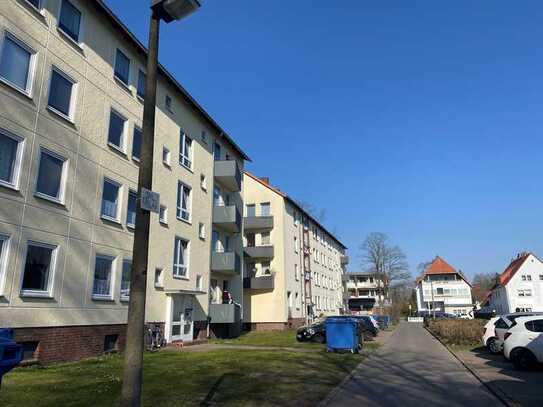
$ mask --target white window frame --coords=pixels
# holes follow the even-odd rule
[[[74,123],[75,113],[75,107],[77,98],[78,88],[78,82],[74,80],[71,76],[62,71],[61,69],[54,65],[52,65],[51,69],[51,73],[49,79],[49,86],[47,96],[47,109],[57,115],[71,123]],[[53,107],[49,105],[50,96],[52,83],[53,71],[65,78],[67,80],[72,83],[72,89],[69,106],[69,114],[67,115],[59,111]]]
[[[107,130],[107,145],[123,154],[126,154],[126,136],[128,124],[128,119],[121,113],[115,108],[111,107],[109,115]],[[111,117],[112,113],[124,120],[123,128],[120,142],[120,146],[116,145],[109,140],[110,135]]]
[[[28,239],[25,249],[24,261],[22,265],[22,270],[20,282],[20,288],[19,292],[21,297],[30,297],[53,298],[54,280],[56,269],[58,247],[57,245],[34,241]],[[32,246],[50,249],[52,250],[49,268],[50,270],[47,285],[47,290],[41,291],[23,289],[23,284],[29,245]]]
[[[3,53],[4,49],[4,45],[6,37],[8,38],[24,49],[30,54],[29,67],[27,81],[25,89],[22,89],[17,85],[11,82],[7,79],[0,76],[0,81],[29,97],[31,99],[33,95],[34,81],[36,70],[37,52],[25,42],[16,37],[15,35],[8,31],[4,30],[0,43],[0,57]]]
[[[56,19],[57,23],[56,27],[58,32],[62,34],[62,36],[76,46],[81,49],[83,49],[85,29],[84,31],[85,23],[85,15],[82,9],[74,4],[73,1],[69,0],[68,1],[79,11],[81,16],[78,37],[77,41],[74,39],[60,27],[60,20],[62,7],[62,3],[67,0],[60,0],[59,5],[57,12]]]
[[[203,282],[203,275],[199,274],[196,277],[196,290],[199,291],[204,291]]]
[[[200,176],[200,186],[202,190],[207,192],[207,179],[206,175],[202,173]]]
[[[93,300],[104,301],[111,301],[114,299],[115,283],[115,279],[117,264],[117,257],[111,255],[96,253],[94,257],[93,271],[92,276],[91,292],[91,296]],[[99,258],[106,259],[111,261],[110,289],[110,293],[108,295],[98,294],[94,294],[94,284],[96,269],[96,259]]]
[[[102,191],[100,203],[100,217],[108,221],[113,222],[120,224],[121,223],[120,218],[121,213],[122,191],[123,187],[122,184],[108,177],[104,176],[102,184]],[[102,204],[104,197],[104,185],[106,182],[110,183],[118,187],[117,208],[116,213],[116,217],[112,218],[109,216],[102,214]]]
[[[126,226],[131,229],[135,229],[136,225],[136,222],[134,218],[134,224],[128,223],[128,205],[130,197],[130,193],[131,194],[135,195],[136,199],[136,210],[135,208],[136,215],[137,217],[137,205],[138,195],[136,190],[129,188],[127,196],[127,201],[126,209],[127,207],[126,214]]]
[[[179,236],[174,236],[174,248],[173,263],[172,274],[174,279],[178,279],[189,280],[190,250],[190,241]],[[179,251],[177,245],[178,240],[181,246],[185,241],[186,245],[186,248],[184,252],[186,257],[183,259],[184,263],[176,263],[176,254],[179,255]],[[186,273],[182,274],[176,273],[176,269],[184,269]]]
[[[180,139],[180,148],[179,161],[180,165],[192,171],[193,166],[194,146],[194,140],[189,136],[187,134],[184,130],[181,130]],[[190,140],[190,150],[187,155],[186,147],[187,139]]]
[[[0,241],[3,242],[1,251],[0,252],[0,298],[5,296],[4,292],[6,277],[6,272],[8,263],[10,246],[11,240],[11,236],[6,234],[0,233]]]
[[[135,125],[134,126],[132,134],[132,147],[131,156],[132,160],[138,163],[140,162],[143,143],[143,131],[142,127]],[[134,135],[137,129],[138,130],[139,130],[141,134],[140,147],[140,157],[138,157],[134,156],[133,151],[134,153],[134,142],[135,138]]]
[[[297,263],[294,264],[294,268],[295,280],[298,281],[299,281],[300,278],[299,267]]]
[[[156,267],[155,269],[154,282],[154,286],[157,288],[163,288],[164,270],[164,269],[160,267]],[[158,274],[158,278],[157,280],[157,276]]]
[[[164,225],[167,225],[168,223],[168,207],[164,205],[160,205],[159,214],[159,222]],[[162,208],[164,210],[161,212]],[[162,216],[163,215],[165,216]]]
[[[65,203],[65,192],[66,188],[68,167],[69,159],[65,157],[42,146],[40,146],[39,150],[37,171],[35,183],[34,188],[34,195],[40,198],[64,205]],[[46,154],[63,162],[62,169],[59,192],[59,197],[54,197],[50,196],[38,191],[38,183],[40,166],[41,166],[42,153]]]
[[[205,240],[206,238],[206,225],[202,222],[199,223],[198,234],[200,239]]]
[[[164,146],[163,147],[163,151],[162,160],[163,164],[169,168],[171,168],[171,151],[168,147]],[[166,153],[166,159],[164,159],[164,153]]]
[[[122,276],[123,272],[125,263],[130,262],[131,266],[131,270],[132,269],[133,261],[133,259],[129,258],[125,258],[122,260],[121,275],[121,281],[119,289],[120,301],[125,301],[123,302],[129,301],[130,297],[130,294],[128,295],[123,295],[122,292],[122,281],[123,283]],[[129,291],[130,293],[130,288],[129,287]]]
[[[177,195],[176,210],[176,217],[180,220],[191,224],[192,218],[192,200],[193,196],[192,192],[192,188],[188,185],[181,181],[178,181]],[[189,193],[188,194],[188,208],[183,210],[182,205],[182,198],[184,189],[188,189]],[[188,219],[185,219],[181,216],[184,212],[188,214]]]
[[[12,182],[0,180],[0,185],[14,190],[19,190],[19,185],[22,163],[22,161],[25,143],[25,139],[14,134],[7,130],[0,128],[0,134],[4,136],[12,139],[18,143],[17,148],[13,171]]]
[[[120,48],[121,47],[116,47],[115,49],[115,53],[113,69],[113,76],[116,81],[120,82],[121,86],[122,86],[130,90],[129,86],[130,86],[131,73],[132,61],[125,50]],[[115,70],[116,68],[117,62],[118,52],[120,52],[127,58],[128,62],[128,75],[127,82],[124,82],[117,74]]]

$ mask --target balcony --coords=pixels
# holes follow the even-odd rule
[[[274,225],[274,216],[245,216],[244,219],[244,230],[253,232],[256,231],[269,231],[273,229]]]
[[[345,265],[349,264],[349,256],[343,255],[340,256],[340,261],[342,266],[347,266]]]
[[[241,172],[238,165],[236,161],[232,160],[227,160],[223,161],[214,161],[214,176],[216,180],[230,191],[233,192],[239,192],[241,189]]]
[[[239,233],[241,230],[241,216],[236,206],[232,205],[228,206],[215,206],[213,209],[213,224],[224,231],[232,233]]]
[[[236,323],[240,321],[241,317],[241,311],[239,306],[235,304],[210,304],[209,312],[209,316],[212,324],[227,324]]]
[[[244,248],[244,251],[247,256],[254,260],[269,260],[273,259],[274,255],[274,245],[268,245],[266,246],[248,246]]]
[[[214,272],[218,272],[230,274],[239,274],[241,269],[241,262],[240,257],[237,253],[233,252],[213,252],[211,258],[211,270]]]
[[[244,278],[244,289],[259,290],[274,290],[274,282],[275,278],[274,274],[270,274],[272,275],[268,275],[253,277],[248,277]]]

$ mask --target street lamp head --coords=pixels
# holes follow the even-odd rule
[[[151,7],[158,16],[167,23],[171,22],[175,20],[180,20],[191,14],[199,9],[201,5],[199,0],[151,0]]]

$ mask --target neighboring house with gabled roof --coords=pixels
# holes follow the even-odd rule
[[[502,314],[514,312],[543,312],[543,263],[533,254],[528,252],[524,252],[517,255],[510,263],[503,272],[499,275],[495,284],[492,288],[489,298],[489,308],[498,314]]]
[[[416,290],[417,306],[419,311],[428,312],[433,311],[444,312],[461,316],[472,316],[473,305],[471,291],[471,284],[461,272],[456,270],[440,257],[437,255],[430,265],[425,269],[423,274],[417,279],[416,286]]]

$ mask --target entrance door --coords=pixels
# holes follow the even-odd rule
[[[188,296],[172,296],[172,311],[171,334],[171,341],[180,341],[189,342],[193,340],[193,308],[192,297]]]

